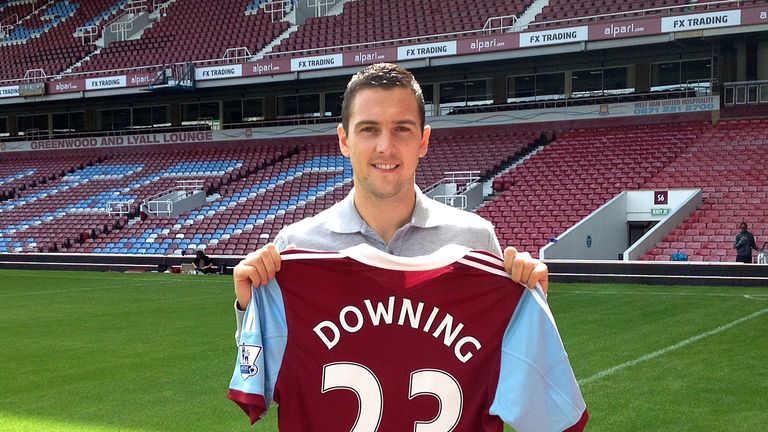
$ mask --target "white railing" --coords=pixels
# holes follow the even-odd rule
[[[117,41],[123,41],[127,40],[128,36],[128,32],[133,31],[133,21],[118,21],[110,24],[109,29],[115,36]]]
[[[148,10],[147,0],[131,0],[125,9],[129,13],[133,13],[133,14],[145,12]]]
[[[112,201],[107,203],[107,210],[110,215],[118,215],[122,217],[130,213],[131,209],[132,202],[118,202]]]
[[[157,19],[160,20],[167,15],[167,11],[170,3],[166,0],[154,0],[153,5],[153,9],[157,14]]]
[[[11,26],[19,21],[18,15],[16,14],[12,14],[5,18],[0,21],[0,25],[5,26]]]
[[[228,62],[234,62],[245,61],[251,57],[251,53],[247,47],[238,47],[234,48],[227,48],[222,58]]]
[[[768,103],[768,81],[763,80],[759,81],[728,82],[723,84],[724,92],[724,104],[729,106],[738,105],[747,105]]]
[[[36,139],[37,138],[41,136],[40,129],[38,128],[29,128],[24,131],[23,135],[26,137],[32,137]]]
[[[287,12],[287,8],[286,3],[282,0],[277,0],[275,1],[270,1],[264,4],[263,8],[266,13],[270,14],[271,20],[273,22],[283,20]]]
[[[13,14],[0,21],[0,39],[4,38],[10,34],[14,26],[19,20],[17,14]]]
[[[441,194],[432,196],[432,199],[460,209],[467,209],[467,197],[465,194],[469,187],[477,182],[480,178],[480,171],[454,171],[454,172],[444,172],[445,177],[440,181],[430,186],[424,190],[424,194],[429,194],[429,192],[443,185],[452,185],[456,187],[449,193]]]
[[[491,33],[496,30],[500,30],[516,26],[518,19],[516,15],[508,15],[504,16],[498,16],[489,18],[484,25],[482,29],[487,32]]]
[[[142,201],[148,212],[157,215],[170,215],[173,211],[173,202],[189,197],[192,193],[203,190],[204,180],[178,180],[176,186],[172,188],[154,195]],[[167,199],[157,199],[176,192],[180,193],[175,196],[173,200]]]
[[[96,39],[98,39],[98,31],[99,27],[95,25],[88,26],[78,27],[73,35],[75,38],[80,37],[82,45],[89,44],[94,44]],[[87,38],[88,42],[85,42]]]
[[[336,0],[307,0],[307,6],[315,9],[315,16],[324,16],[328,14],[329,9],[335,5]]]
[[[43,69],[38,68],[36,69],[31,69],[26,71],[23,80],[26,82],[38,82],[43,81],[48,77]]]
[[[146,203],[147,205],[147,212],[157,215],[163,215],[170,216],[173,211],[173,201],[169,200],[154,200]]]

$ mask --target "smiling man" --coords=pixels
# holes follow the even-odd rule
[[[546,293],[548,286],[548,273],[546,265],[511,246],[502,251],[491,223],[476,214],[453,208],[426,197],[415,184],[415,174],[420,158],[427,154],[431,129],[426,125],[423,94],[418,83],[410,72],[397,65],[380,63],[368,66],[352,77],[345,92],[342,108],[342,122],[337,128],[340,150],[351,162],[354,173],[354,188],[345,199],[321,213],[283,228],[273,242],[250,254],[233,269],[239,333],[244,310],[251,298],[251,287],[266,285],[280,269],[281,258],[279,253],[290,245],[306,249],[337,251],[365,243],[395,256],[410,257],[428,255],[449,244],[454,244],[503,256],[505,269],[514,281],[532,288],[538,283]]]
[[[345,122],[337,127],[341,153],[350,159],[354,173],[355,194],[354,199],[355,206],[361,217],[388,243],[398,229],[410,222],[416,199],[414,178],[419,158],[426,156],[431,128],[424,125],[423,107],[419,105],[412,89],[403,87],[389,88],[366,88],[358,91],[352,102],[343,106],[346,110]]]

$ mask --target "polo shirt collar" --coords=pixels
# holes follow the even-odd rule
[[[359,214],[354,204],[354,187],[347,196],[334,207],[336,207],[331,216],[326,222],[326,227],[331,231],[338,233],[365,233],[371,230],[371,229]],[[413,214],[409,225],[425,228],[438,226],[441,222],[438,216],[439,212],[435,212],[435,206],[440,204],[426,196],[417,185],[415,185],[416,199]]]

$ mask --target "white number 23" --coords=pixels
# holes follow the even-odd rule
[[[337,390],[346,390],[354,392],[358,399],[358,414],[350,432],[376,432],[382,419],[384,402],[381,384],[373,371],[361,364],[349,362],[338,362],[325,365],[323,371],[322,393]],[[422,395],[430,395],[438,399],[440,410],[436,417],[428,421],[417,421],[414,425],[414,432],[451,432],[457,426],[461,416],[463,400],[462,390],[456,379],[447,372],[435,369],[422,369],[410,373],[409,400]]]

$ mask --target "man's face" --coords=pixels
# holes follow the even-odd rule
[[[747,230],[747,225],[745,224],[741,224],[740,227],[741,232],[746,232]]]
[[[374,199],[387,199],[404,197],[408,194],[413,194],[416,168],[420,157],[426,156],[430,131],[429,127],[421,128],[421,118],[414,94],[409,89],[399,88],[388,90],[372,88],[367,88],[359,91],[353,100],[351,106],[348,132],[340,124],[337,129],[341,151],[344,156],[349,157],[354,171],[355,186],[358,193],[363,193]]]

